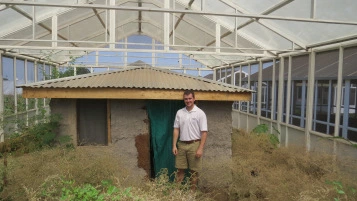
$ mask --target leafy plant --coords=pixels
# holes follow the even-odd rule
[[[76,185],[76,180],[66,180],[61,178],[59,182],[55,180],[50,180],[46,182],[42,185],[41,197],[44,199],[48,198],[53,199],[73,201],[77,200],[88,201],[93,201],[116,200],[128,199],[135,200],[140,200],[134,196],[131,192],[131,187],[126,188],[122,189],[117,187],[113,184],[111,180],[102,180],[100,185],[96,186],[89,184]]]
[[[278,146],[280,142],[278,138],[275,134],[270,133],[270,135],[268,132],[269,130],[267,125],[265,124],[259,124],[261,125],[257,125],[252,131],[254,133],[258,135],[263,134],[267,134],[269,136],[269,140],[271,144],[275,147],[277,147]],[[279,134],[281,133],[274,127],[273,127],[275,131]]]
[[[341,196],[343,196],[347,201],[348,197],[347,193],[349,193],[355,195],[356,193],[356,189],[352,187],[344,187],[342,183],[343,182],[337,181],[331,181],[327,180],[326,183],[330,185],[333,185],[334,189],[338,196],[333,199],[336,201],[340,201]]]
[[[10,152],[23,153],[28,153],[36,150],[40,150],[46,147],[50,147],[59,142],[56,138],[56,131],[59,127],[60,115],[47,115],[45,110],[41,109],[39,114],[32,117],[28,119],[27,123],[24,122],[27,120],[15,119],[12,121],[3,121],[2,124],[3,126],[11,124],[16,125],[15,128],[9,136],[4,142],[0,143],[0,153]],[[68,144],[69,140],[60,139],[62,144]]]
[[[68,65],[66,69],[67,70],[62,71],[55,67],[53,67],[51,73],[49,74],[44,70],[46,69],[42,69],[42,73],[46,80],[60,78],[72,76],[76,75],[80,75],[90,73],[90,70],[87,68],[81,66],[77,66],[76,62],[76,58],[74,56],[70,56],[70,60],[68,61]],[[52,58],[53,52],[48,52],[50,53],[45,53],[45,60],[49,62],[52,62]],[[76,65],[76,67],[76,68],[73,67]]]

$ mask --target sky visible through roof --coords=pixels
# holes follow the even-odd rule
[[[98,63],[102,65],[115,66],[124,66],[124,52],[99,52]],[[155,63],[154,67],[179,67],[179,54],[173,53],[156,53]],[[128,37],[128,49],[151,49],[152,38],[144,35],[135,35]],[[127,66],[139,60],[144,62],[153,67],[152,60],[152,53],[150,52],[145,53],[141,52],[127,52]],[[182,61],[181,65],[187,69],[186,73],[191,75],[198,76],[197,68],[205,68],[204,65],[185,55],[182,55]],[[8,57],[3,57],[3,78],[6,80],[14,80],[13,59]],[[94,65],[96,61],[96,52],[92,52],[76,59],[74,63],[76,65],[82,66],[89,65]],[[16,64],[16,76],[17,80],[25,80],[24,60],[17,59]],[[28,76],[28,82],[34,82],[34,66],[33,62],[28,62],[27,72]],[[39,71],[37,80],[43,80],[44,70],[48,75],[49,71],[49,66],[46,65],[44,69],[43,65]],[[103,72],[108,70],[114,70],[115,68],[94,67],[92,72]],[[202,77],[213,72],[214,71],[201,71],[201,75]],[[156,41],[157,47],[155,48],[160,48],[161,42]],[[119,45],[115,48],[123,48],[123,45]],[[182,73],[184,70],[173,70]],[[149,44],[147,45],[137,45],[133,43],[142,44]],[[67,68],[61,68],[62,72]]]

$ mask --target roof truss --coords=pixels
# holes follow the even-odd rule
[[[31,56],[31,51],[36,52],[40,50],[47,51],[51,50],[56,53],[63,51],[118,51],[164,53],[172,52],[188,55],[196,55],[196,59],[211,58],[217,62],[209,62],[202,60],[205,65],[212,68],[218,67],[222,64],[228,65],[250,59],[268,58],[277,56],[281,53],[296,51],[309,51],[310,47],[323,45],[338,41],[335,37],[323,42],[319,41],[312,44],[291,33],[277,22],[308,23],[334,25],[349,28],[352,34],[356,28],[357,20],[341,20],[316,18],[316,9],[317,5],[315,1],[311,1],[310,9],[310,15],[306,17],[295,17],[274,15],[274,13],[282,9],[287,9],[291,3],[297,1],[289,0],[278,1],[258,13],[250,11],[236,1],[232,0],[218,0],[224,5],[236,12],[226,12],[218,10],[217,12],[206,11],[204,7],[205,0],[155,0],[151,1],[139,0],[135,1],[95,0],[72,1],[68,0],[60,3],[23,1],[1,1],[0,13],[10,9],[23,16],[22,23],[15,24],[13,27],[1,29],[0,34],[0,49],[15,53],[27,52]],[[154,48],[150,50],[115,48],[123,38],[130,36],[132,34],[144,34],[152,37],[162,42],[164,48]],[[68,34],[63,34],[63,30],[73,27],[93,19],[98,23],[100,28],[73,38]],[[259,26],[269,34],[272,34],[271,39],[280,38],[282,45],[273,42],[267,43],[265,39],[251,36],[250,29],[255,26]],[[82,13],[67,22],[59,22],[58,17],[73,12]],[[189,34],[201,34],[208,36],[206,40],[195,40]],[[52,8],[52,10],[36,16],[36,8]],[[346,33],[340,40],[354,40],[357,35]],[[188,34],[184,31],[187,25],[193,27],[198,32]],[[125,20],[116,18],[121,11],[130,14]],[[157,28],[159,35],[158,35],[145,28],[146,24]],[[205,19],[208,24],[201,24],[192,19],[193,15],[198,19]],[[233,24],[226,21],[229,17],[235,19]],[[176,39],[185,43],[183,44],[175,44]],[[32,29],[32,35],[26,34]],[[43,30],[35,30],[38,26]],[[238,23],[237,19],[244,20]],[[68,60],[56,61],[61,62],[69,61]],[[162,16],[161,19],[155,16]],[[206,26],[216,26],[212,28]],[[16,38],[11,37],[16,34]],[[112,24],[116,24],[113,28]]]

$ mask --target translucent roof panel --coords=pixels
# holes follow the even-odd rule
[[[47,55],[38,56],[42,52],[47,54],[52,51],[52,58],[57,58],[55,62],[62,63],[67,62],[70,58],[69,52],[76,52],[83,53],[95,51],[111,51],[121,52],[125,51],[143,53],[178,53],[186,55],[193,55],[200,62],[208,67],[213,68],[249,60],[277,56],[288,51],[308,51],[315,47],[327,45],[336,42],[357,39],[357,0],[325,0],[321,1],[301,0],[190,0],[67,0],[60,1],[42,0],[31,1],[9,0],[1,0],[0,6],[0,50],[32,56],[43,58]],[[143,35],[148,36],[158,41],[161,45],[150,46],[150,40],[148,48],[137,48],[133,50],[125,38],[134,35]]]
[[[318,23],[310,23],[294,21],[279,21],[273,20],[271,23],[283,31],[290,35],[294,35],[306,43],[306,45],[317,43],[347,36],[356,35],[357,31],[357,25],[349,25]],[[357,22],[357,17],[355,13],[357,9],[357,2],[352,0],[337,1],[331,0],[325,0],[323,1],[316,1],[315,10],[313,18],[314,19]],[[311,0],[301,0],[299,1],[294,1],[284,7],[286,9],[280,9],[272,13],[272,15],[299,18],[305,18],[309,19],[311,16]],[[296,10],[295,12],[291,12],[292,10]]]

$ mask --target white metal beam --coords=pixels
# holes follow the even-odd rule
[[[278,130],[281,131],[282,126],[281,128],[283,113],[283,109],[284,91],[284,57],[280,57],[279,68],[278,87],[278,96],[277,101],[278,99],[277,110],[277,122]],[[282,144],[281,139],[281,135],[278,135],[280,144]]]
[[[118,6],[114,5],[114,6],[110,5],[110,6],[99,4],[69,4],[36,2],[20,1],[5,1],[5,0],[0,3],[7,5],[15,5],[38,6],[56,7],[75,8],[90,8],[116,10],[138,11],[157,12],[180,13],[200,15],[224,16],[231,17],[253,18],[260,19],[277,20],[302,22],[332,24],[355,25],[357,25],[357,21],[351,21],[329,20],[321,20],[306,18],[299,18],[278,16],[253,14],[240,14],[232,13],[210,12],[204,11],[182,10],[177,10],[157,8],[141,7]]]
[[[4,112],[4,103],[3,88],[4,84],[3,86],[3,80],[1,77],[0,82],[0,113],[3,114]],[[2,53],[0,50],[0,75],[3,75],[3,60]],[[3,126],[0,126],[0,142],[4,142],[4,133]],[[1,123],[3,120],[3,115],[1,115],[0,117]]]
[[[168,52],[163,50],[135,49],[119,49],[101,48],[79,47],[47,47],[25,46],[16,46],[0,45],[0,49],[14,49],[14,50],[18,49],[39,50],[57,50],[78,51],[86,51],[90,52],[95,51],[105,51],[124,52],[126,51],[131,52],[152,52],[161,53]],[[241,53],[237,53],[223,52],[218,53],[214,51],[194,51],[174,50],[170,50],[171,53],[177,53],[203,55],[208,55],[229,56],[243,56],[248,57],[252,56],[259,57],[263,57],[266,55],[262,54]]]
[[[299,39],[285,32],[283,32],[281,27],[277,27],[274,25],[266,21],[258,20],[255,18],[253,18],[242,24],[237,27],[237,29],[240,29],[254,22],[255,22],[279,35],[280,36],[290,41],[295,44],[296,44],[305,49],[306,48],[306,44]],[[278,3],[279,4],[274,5],[261,13],[261,15],[267,15],[275,11],[292,2],[294,0],[287,0],[283,1]],[[232,2],[225,0],[219,0],[221,1],[235,9],[244,14],[250,14],[250,13],[241,7],[237,5]],[[260,43],[263,48],[265,46],[264,45]]]
[[[37,24],[41,26],[45,26],[45,27],[42,27],[46,29],[46,26],[43,23],[42,22],[52,17],[55,13],[51,12],[45,14],[47,15],[42,15],[41,17],[37,17],[34,13],[36,9],[36,8],[34,5],[32,9],[32,14],[29,14],[23,10],[16,6],[11,6],[12,9],[25,17],[24,20],[15,24],[12,25],[11,28],[7,29],[0,30],[0,37],[4,37],[10,35],[27,27],[32,26],[35,24]],[[57,12],[57,14],[62,13],[68,12],[74,9],[62,9],[61,12]],[[33,21],[33,17],[34,18],[36,17],[35,21]],[[25,19],[26,17],[28,20]]]
[[[335,117],[334,136],[337,137],[339,136],[340,121],[341,107],[342,91],[343,73],[343,68],[344,48],[340,46],[339,51],[338,72],[337,77],[336,96],[336,106]]]
[[[169,37],[170,31],[169,27],[170,25],[170,21],[169,16],[170,18],[170,13],[166,12],[163,15],[164,19],[164,26],[163,24],[164,28],[163,30],[164,36],[164,50],[167,51],[169,50]],[[166,9],[170,9],[170,0],[164,0],[164,8]]]
[[[116,10],[109,10],[109,14],[110,28],[109,44],[110,49],[114,49],[115,47],[115,45],[114,42],[115,44],[116,29],[115,30],[116,26],[116,15],[115,17]],[[110,6],[115,6],[115,0],[110,0]]]
[[[52,17],[52,47],[57,47],[57,38],[58,30],[58,26],[57,21],[58,23],[58,18],[56,14]]]
[[[261,108],[262,100],[262,94],[263,96],[262,87],[262,83],[263,65],[262,61],[259,62],[258,71],[258,82],[257,99],[257,122],[258,126],[260,124],[260,120],[262,107]]]
[[[220,52],[221,42],[220,38],[221,34],[221,27],[219,23],[216,23],[216,52],[218,53]]]

